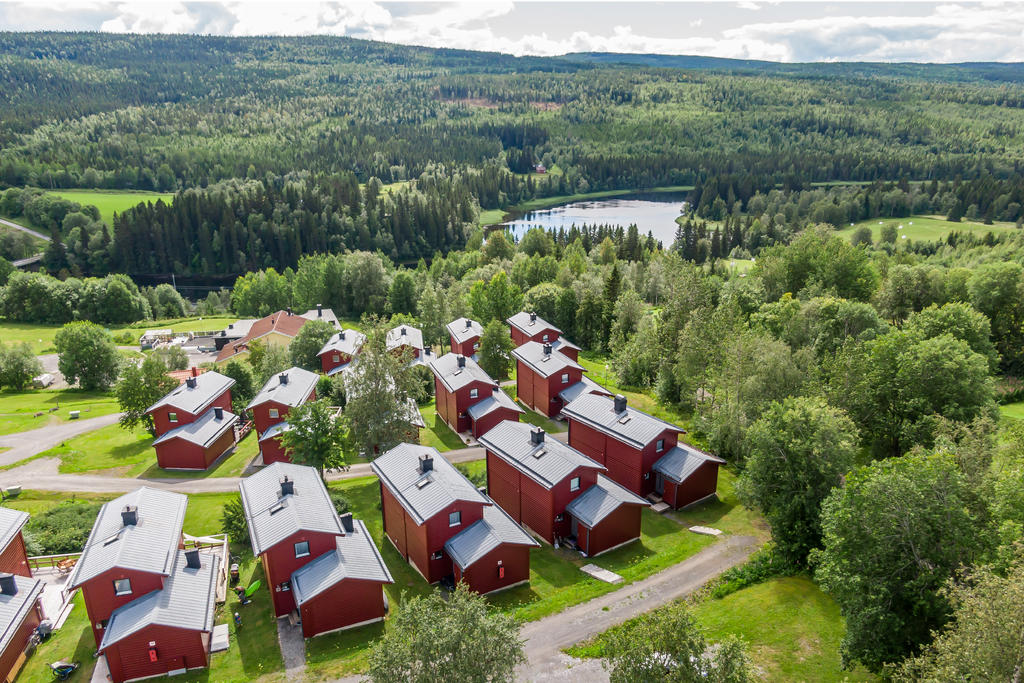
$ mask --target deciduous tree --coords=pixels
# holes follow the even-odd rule
[[[478,353],[480,367],[494,379],[501,380],[508,377],[513,366],[513,359],[511,352],[516,347],[509,334],[507,326],[499,320],[493,320],[486,325],[480,339],[480,347]]]
[[[108,333],[100,326],[90,322],[81,321],[67,324],[55,335],[54,344],[58,354],[58,368],[67,382],[71,384],[78,383],[81,388],[88,390],[106,390],[116,381],[120,365],[120,361],[115,344]]]
[[[292,463],[315,467],[322,477],[326,469],[337,468],[345,463],[345,452],[349,447],[346,428],[343,423],[331,409],[327,398],[305,403],[291,410],[287,418],[288,429],[281,433],[281,442]]]
[[[8,388],[18,390],[24,389],[35,377],[42,373],[42,366],[34,355],[30,346],[26,343],[8,345],[0,344],[0,388]]]
[[[321,363],[317,355],[329,338],[335,334],[336,330],[332,325],[322,320],[314,320],[304,324],[289,345],[288,349],[291,365],[313,371],[320,371]]]
[[[178,382],[167,375],[167,368],[158,356],[150,355],[144,359],[141,365],[126,364],[120,379],[114,388],[122,414],[119,420],[120,427],[131,431],[141,424],[152,434],[155,430],[152,416],[146,414],[146,410],[165,395],[178,386]]]

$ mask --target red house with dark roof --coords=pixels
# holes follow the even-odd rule
[[[302,404],[316,399],[316,385],[320,378],[317,374],[297,367],[293,367],[270,378],[248,405],[246,409],[251,412],[257,433],[262,463],[268,465],[274,462],[283,461],[287,462],[288,458],[280,441],[280,433],[286,429],[286,418],[290,410]]]
[[[529,549],[540,545],[433,448],[409,444],[401,444],[371,462],[371,467],[380,480],[384,531],[400,554],[431,584],[447,579],[453,583],[464,581],[473,590],[484,594],[529,581]]]
[[[560,393],[582,381],[585,369],[571,358],[553,348],[551,344],[529,341],[512,351],[517,363],[516,387],[518,399],[528,406],[549,417],[557,417],[562,410],[563,402]]]
[[[261,559],[268,586],[272,593],[275,615],[279,617],[299,609],[305,638],[337,630],[356,627],[384,619],[388,607],[382,585],[394,582],[376,547],[363,524],[348,514],[339,516],[319,474],[313,467],[278,462],[241,481],[240,489],[254,554]]]
[[[522,311],[505,320],[510,325],[510,335],[517,347],[531,341],[543,344],[551,344],[553,349],[562,353],[572,360],[577,361],[580,348],[561,336],[561,330],[539,317],[536,313]]]
[[[476,321],[463,317],[450,322],[446,326],[450,336],[451,353],[474,357],[479,349],[479,341],[483,331],[482,325]]]
[[[435,377],[435,393],[437,414],[458,433],[472,431],[474,436],[478,436],[502,419],[518,420],[519,414],[523,412],[499,387],[472,357],[452,353],[431,360],[428,364]],[[475,412],[470,409],[483,402],[488,403]]]

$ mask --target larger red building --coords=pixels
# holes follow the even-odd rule
[[[29,518],[29,513],[0,506],[0,573],[9,573],[26,577],[33,576],[29,566],[26,549],[22,531]]]
[[[102,506],[83,552],[66,584],[68,588],[81,588],[97,649],[105,655],[114,683],[154,676],[177,673],[208,666],[217,584],[225,575],[218,557],[183,548],[182,526],[188,500],[184,495],[145,487],[110,501]]]
[[[382,585],[394,582],[363,523],[346,514],[339,517],[319,473],[313,467],[277,462],[240,482],[240,491],[254,554],[260,558],[273,601],[275,615],[280,617],[298,609],[305,638],[346,628],[351,628],[382,620],[388,608]]]
[[[234,426],[239,419],[231,411],[231,389],[236,381],[217,372],[203,372],[186,378],[184,382],[146,410],[153,420],[155,437],[154,444],[158,466],[167,469],[203,470],[207,468],[235,445]]]
[[[683,429],[628,406],[626,398],[620,394],[612,398],[593,394],[586,394],[565,406],[561,412],[569,420],[569,445],[606,466],[609,477],[634,493],[645,496],[653,493],[675,507],[681,507],[714,495],[716,490],[718,467],[723,461],[685,445],[678,445],[678,438]]]
[[[476,438],[502,419],[517,420],[522,411],[508,395],[501,391],[499,385],[470,357],[454,353],[449,353],[428,362],[435,378],[435,401],[437,413],[456,433],[471,431]],[[476,411],[470,410],[482,402],[487,402]]]
[[[466,318],[459,318],[446,325],[450,338],[450,349],[453,353],[474,357],[479,349],[479,342],[483,332],[483,327],[479,322]]]
[[[581,383],[585,369],[571,358],[552,348],[552,344],[529,341],[512,351],[517,363],[516,387],[518,399],[528,406],[549,417],[558,417],[564,404],[560,394],[574,385]]]
[[[259,437],[259,448],[263,465],[281,461],[287,462],[288,458],[280,439],[280,434],[286,427],[286,418],[290,410],[302,404],[316,399],[316,385],[320,378],[317,374],[297,367],[293,367],[270,378],[248,405],[246,409],[251,412],[255,428]]]
[[[406,443],[395,447],[372,462],[371,466],[380,480],[384,531],[400,554],[431,584],[447,579],[454,583],[462,580],[473,590],[484,594],[529,581],[529,549],[539,544],[433,448]]]

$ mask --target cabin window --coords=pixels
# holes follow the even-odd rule
[[[569,380],[569,374],[564,372],[561,376],[561,383],[564,384],[568,384]]]
[[[176,413],[174,412],[169,412],[168,415],[168,421],[172,423],[176,423],[178,422],[178,418]]]
[[[461,524],[461,511],[456,511],[449,514],[449,526],[452,527],[457,526]]]
[[[114,584],[115,595],[119,596],[132,594],[131,582],[127,577],[122,579],[118,579],[113,582]]]
[[[334,363],[339,363],[340,361],[340,355],[338,354],[333,354],[332,358]]]
[[[570,491],[578,491],[580,488],[580,477],[576,476],[578,477],[573,477],[570,481]]]
[[[279,410],[275,408],[270,408],[269,411],[269,417],[272,418],[279,418]]]
[[[474,342],[472,348],[473,346],[474,351],[479,349],[480,344],[478,343],[480,342]]]
[[[478,389],[473,387],[470,391],[469,398],[474,399],[478,397]]]
[[[549,335],[547,334],[543,334],[542,337],[543,342],[548,342],[549,340]]]
[[[664,450],[664,439],[658,439],[656,443],[656,452],[660,452]]]
[[[302,541],[294,544],[295,552],[295,557],[299,558],[307,556],[310,554],[309,541]]]

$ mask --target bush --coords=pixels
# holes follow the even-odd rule
[[[27,551],[30,556],[80,552],[86,543],[102,504],[83,501],[68,500],[44,512],[32,516],[26,526],[24,535]]]
[[[164,346],[154,350],[154,355],[161,359],[166,366],[168,370],[183,370],[189,368],[189,359],[187,354],[181,346]]]
[[[470,481],[476,488],[486,487],[487,483],[487,475],[485,469],[478,469],[474,471],[469,468],[468,465],[459,463],[455,465]]]
[[[341,515],[349,511],[349,505],[347,501],[340,492],[331,490],[330,493],[331,500],[338,514]]]
[[[751,555],[744,564],[731,568],[724,572],[710,584],[709,591],[710,596],[715,599],[720,599],[744,588],[761,583],[776,577],[791,575],[799,571],[784,560],[781,555],[777,553],[773,545],[769,544]]]
[[[247,546],[251,545],[243,506],[240,498],[240,494],[236,494],[224,507],[222,513],[222,531],[228,535],[230,542],[236,543]]]
[[[113,336],[114,341],[119,345],[127,346],[137,344],[137,337],[132,331],[126,330]]]

